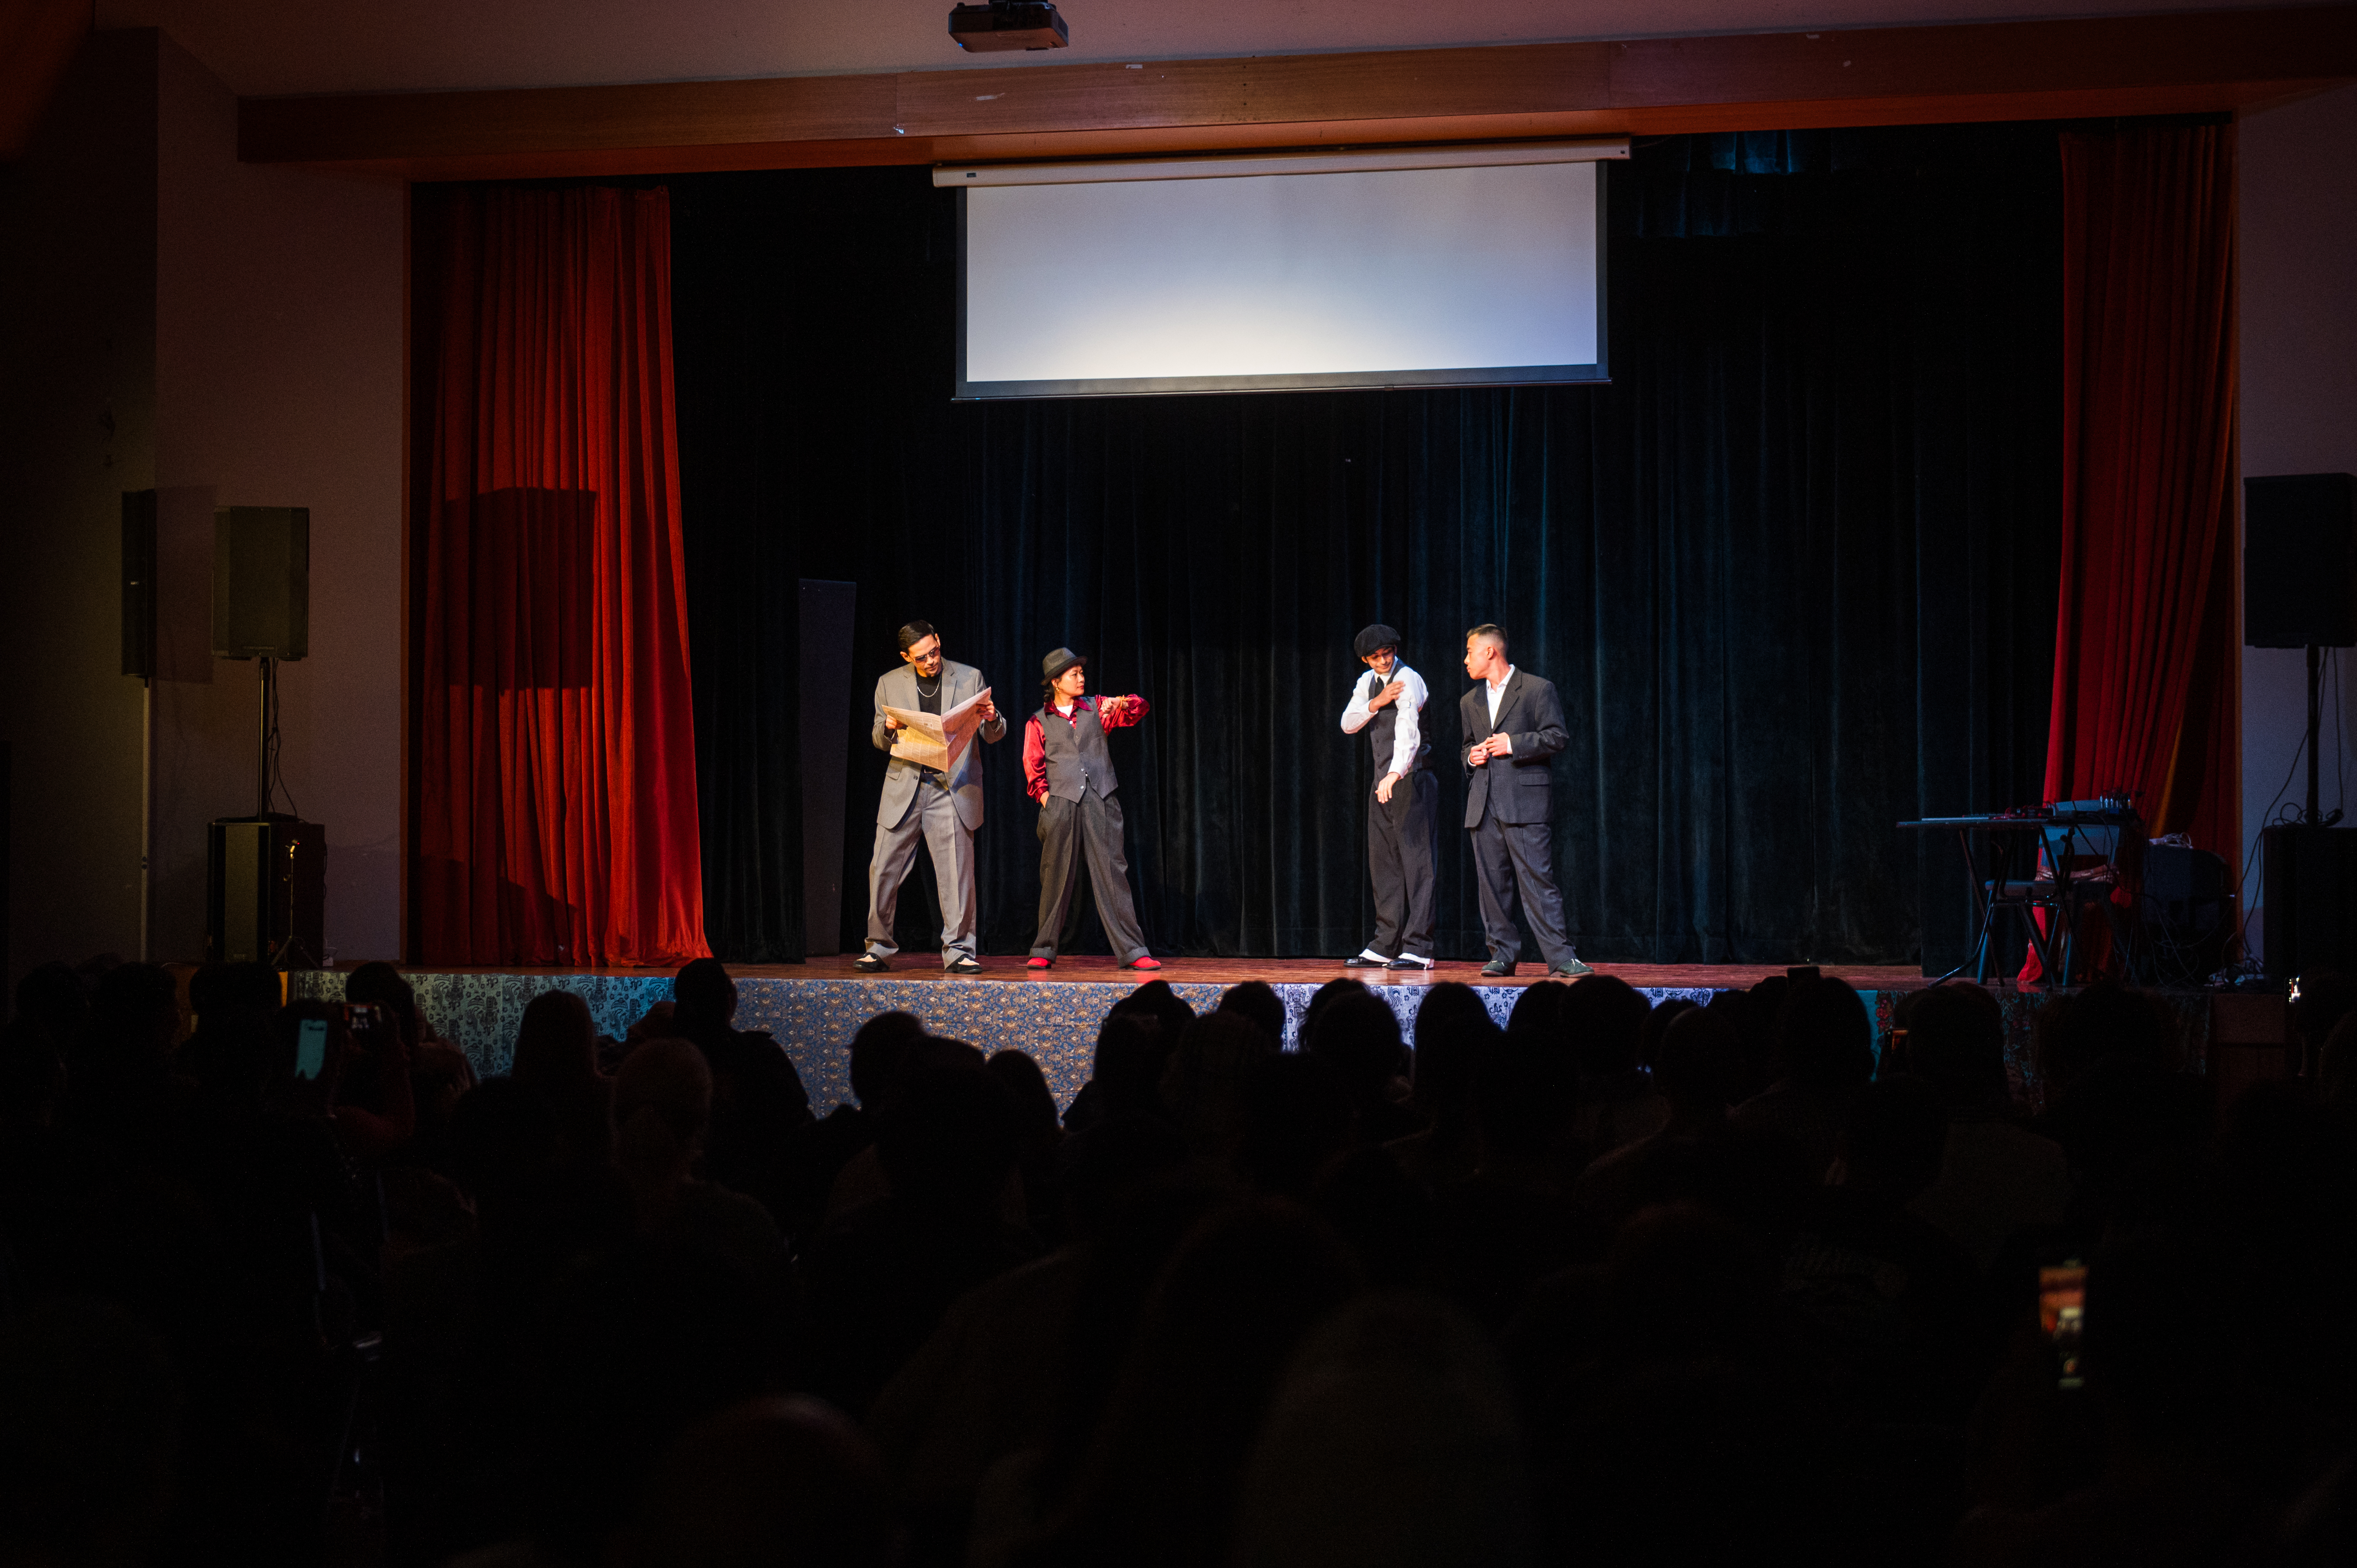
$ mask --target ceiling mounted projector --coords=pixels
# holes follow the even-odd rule
[[[952,38],[969,52],[1049,49],[1069,47],[1069,29],[1049,0],[992,0],[988,4],[956,4],[950,16],[949,29]]]

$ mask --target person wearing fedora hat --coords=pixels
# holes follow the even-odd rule
[[[1371,944],[1345,961],[1345,967],[1422,972],[1433,969],[1438,779],[1429,771],[1430,745],[1422,737],[1420,714],[1429,695],[1424,680],[1397,656],[1402,639],[1395,628],[1378,623],[1361,629],[1354,642],[1354,652],[1368,668],[1357,682],[1340,724],[1345,734],[1368,736],[1378,778],[1368,810],[1369,867],[1375,897],[1377,929]]]
[[[1160,969],[1148,951],[1134,908],[1124,847],[1124,824],[1105,732],[1136,725],[1149,711],[1146,698],[1135,695],[1092,698],[1086,695],[1085,660],[1068,648],[1059,648],[1042,659],[1043,703],[1027,724],[1023,753],[1028,793],[1041,808],[1037,831],[1042,846],[1040,917],[1028,967],[1036,971],[1050,967],[1075,891],[1084,854],[1101,919],[1122,966],[1135,970]]]

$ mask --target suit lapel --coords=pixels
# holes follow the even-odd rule
[[[1494,719],[1487,719],[1488,728],[1484,736],[1510,732],[1509,720],[1521,693],[1523,676],[1517,668],[1502,690]],[[1480,703],[1480,712],[1486,719],[1488,713],[1487,690],[1486,683],[1477,689],[1475,694]]]

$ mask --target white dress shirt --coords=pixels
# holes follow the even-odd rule
[[[1510,664],[1504,673],[1493,683],[1486,683],[1488,712],[1493,729],[1496,724],[1504,690],[1513,675],[1515,667]]]
[[[1404,776],[1413,768],[1421,744],[1419,713],[1428,698],[1427,688],[1420,676],[1402,661],[1395,661],[1388,677],[1369,668],[1358,682],[1340,724],[1346,734],[1357,735],[1375,716],[1368,703],[1392,680],[1403,682],[1403,690],[1395,703],[1394,749],[1388,771]]]

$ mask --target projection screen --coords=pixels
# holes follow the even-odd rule
[[[1626,142],[1378,153],[1177,159],[1148,163],[937,168],[934,183],[961,190],[958,399],[1606,381],[1602,184],[1596,159],[1626,156]]]

